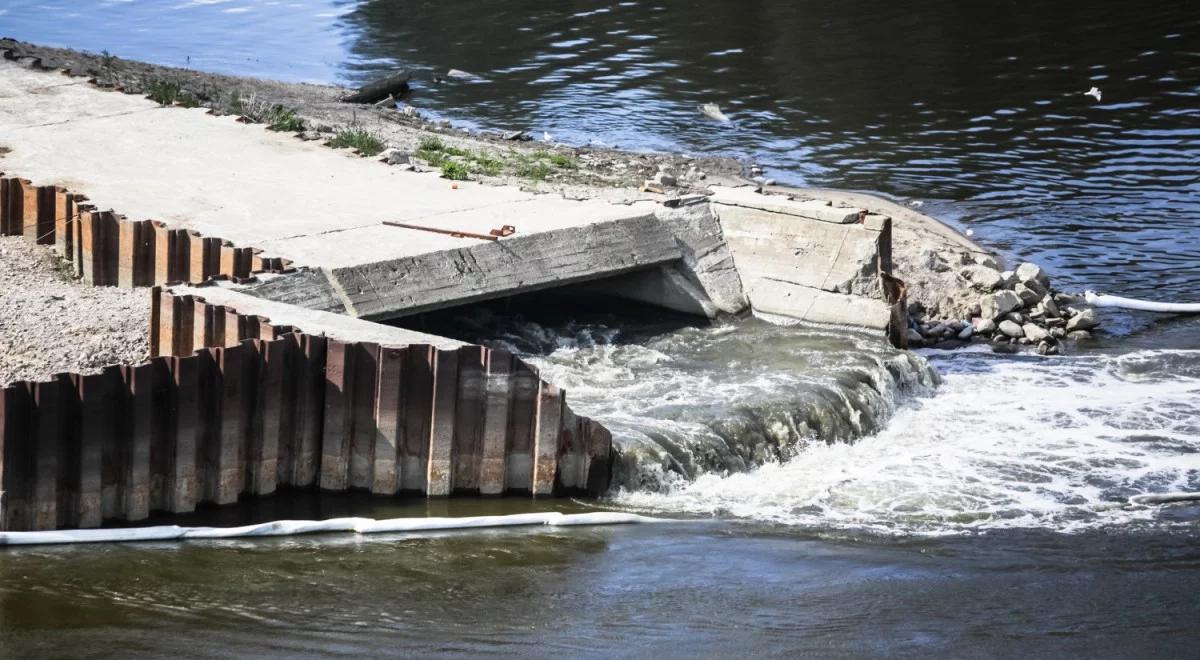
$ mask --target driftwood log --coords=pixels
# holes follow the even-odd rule
[[[355,92],[344,97],[340,100],[347,103],[373,103],[387,98],[391,95],[400,96],[409,90],[408,83],[412,74],[408,71],[400,71],[393,74],[365,85]]]

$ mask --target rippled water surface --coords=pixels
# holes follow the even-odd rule
[[[665,526],[329,541],[324,539],[21,550],[0,554],[0,642],[15,654],[107,655],[126,648],[160,654],[379,655],[396,651],[575,656],[615,649],[638,655],[1002,656],[1191,657],[1200,646],[1199,507],[1130,507],[1129,495],[1200,487],[1200,319],[1105,312],[1105,334],[1058,360],[936,353],[913,359],[851,337],[742,322],[705,327],[585,318],[465,317],[454,332],[511,344],[567,388],[574,408],[608,423],[629,455],[620,492],[600,504],[690,519]],[[0,35],[180,66],[295,80],[355,84],[401,65],[419,70],[412,104],[466,126],[544,131],[567,143],[732,154],[762,163],[777,180],[884,192],[967,229],[1006,257],[1043,263],[1060,287],[1200,303],[1200,6],[1193,2],[749,2],[256,2],[245,0],[83,2],[0,2]],[[388,502],[355,502],[360,515],[423,512]],[[456,502],[440,514],[549,505]],[[450,67],[470,71],[485,80],[431,82]],[[732,121],[713,123],[696,109],[718,103]],[[337,515],[345,503],[289,515]],[[223,514],[270,518],[278,510]],[[942,374],[931,390],[927,364]]]

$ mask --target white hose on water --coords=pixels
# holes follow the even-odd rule
[[[1200,492],[1176,492],[1174,493],[1146,494],[1133,496],[1129,499],[1129,503],[1141,505],[1160,504],[1200,500]]]
[[[184,527],[173,525],[135,528],[70,530],[26,532],[0,532],[0,546],[180,540],[219,539],[286,536],[317,533],[348,532],[362,534],[397,532],[412,532],[542,525],[559,526],[607,525],[665,521],[661,519],[625,513],[603,512],[576,514],[545,512],[507,515],[447,518],[441,517],[398,518],[381,520],[355,517],[330,519],[322,521],[302,520],[283,520],[229,528],[207,527]]]
[[[1200,313],[1200,303],[1169,303],[1148,301],[1101,294],[1090,291],[1085,291],[1085,298],[1088,304],[1097,307],[1110,307],[1154,312],[1173,313]]]

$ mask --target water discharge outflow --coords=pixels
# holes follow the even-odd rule
[[[945,376],[937,395],[908,401],[881,432],[854,443],[815,444],[784,461],[770,463],[750,472],[727,475],[710,474],[665,493],[624,490],[615,500],[635,510],[670,510],[740,517],[818,529],[862,530],[887,534],[944,534],[1003,528],[1041,528],[1068,532],[1157,521],[1156,509],[1126,505],[1129,497],[1143,493],[1197,490],[1200,485],[1200,456],[1193,445],[1200,434],[1200,351],[1156,350],[1116,356],[1093,355],[1053,360],[1017,360],[967,352],[934,360]]]

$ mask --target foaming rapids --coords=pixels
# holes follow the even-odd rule
[[[694,479],[707,475],[720,477],[791,459],[814,446],[848,441],[880,431],[903,398],[930,393],[938,381],[936,372],[919,356],[889,348],[876,338],[795,327],[779,327],[754,318],[695,328],[654,321],[609,318],[544,325],[518,316],[496,316],[480,309],[471,316],[455,320],[457,335],[513,351],[538,366],[543,376],[566,389],[572,409],[603,422],[612,432],[621,456],[615,484],[625,492],[683,493]]]
[[[1071,531],[1135,524],[1194,525],[1196,514],[1127,505],[1130,495],[1200,489],[1200,350],[1152,350],[1120,355],[1092,355],[1051,360],[1002,358],[982,353],[965,353],[933,358],[945,378],[936,396],[911,400],[882,430],[855,443],[814,443],[792,456],[741,474],[707,474],[662,493],[625,488],[615,499],[629,508],[741,517],[824,530],[837,529],[896,534],[947,534],[999,528],[1042,528]]]

